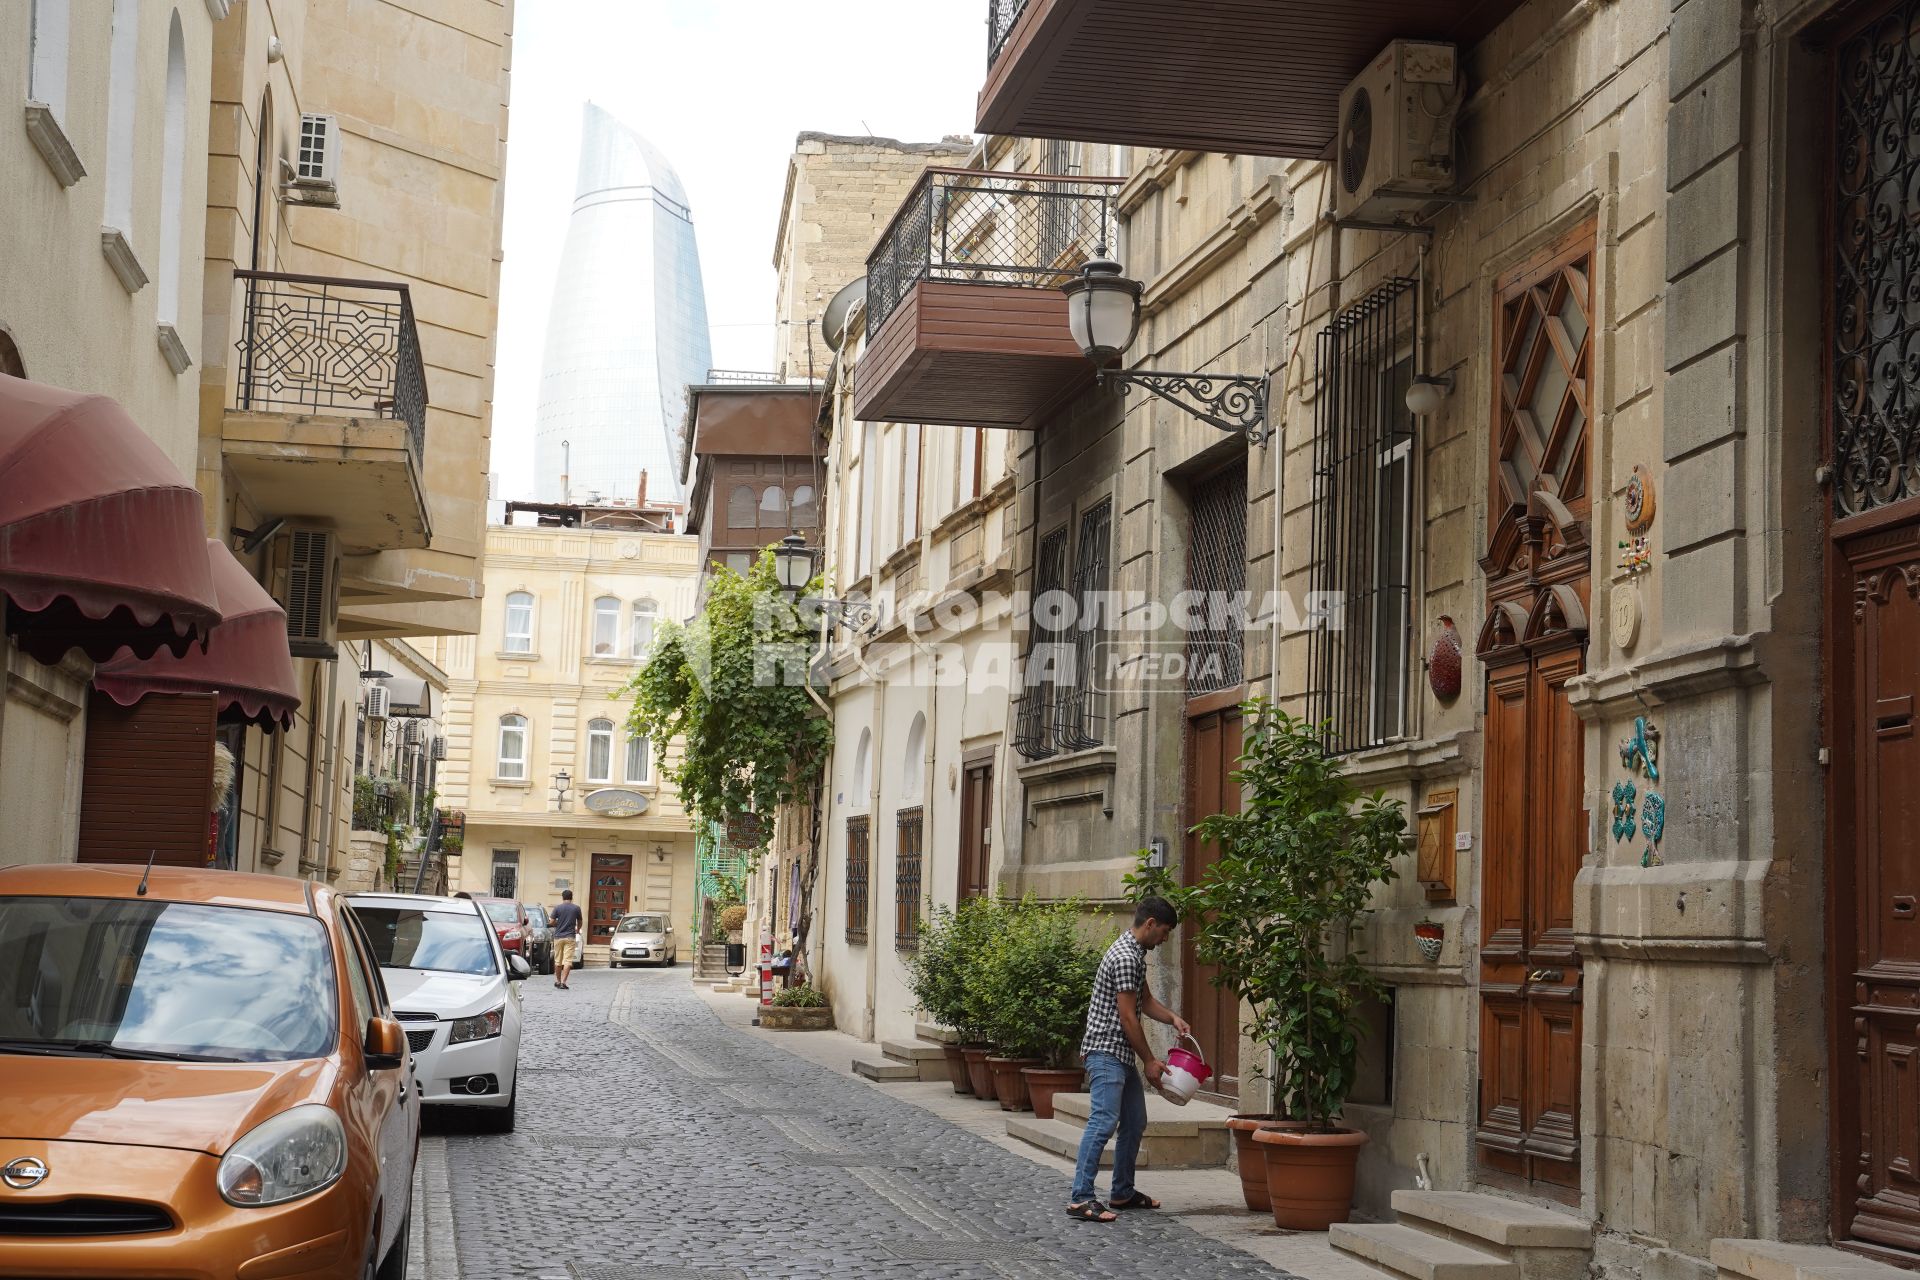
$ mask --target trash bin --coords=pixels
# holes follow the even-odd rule
[[[743,972],[745,968],[745,958],[746,948],[744,942],[728,942],[726,946],[726,967],[729,972],[735,974]]]

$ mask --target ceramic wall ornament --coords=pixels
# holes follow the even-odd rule
[[[1637,806],[1637,786],[1629,780],[1615,783],[1613,790],[1613,809],[1612,834],[1616,843],[1632,839],[1635,830]]]
[[[1611,634],[1616,647],[1624,651],[1630,650],[1637,641],[1640,619],[1640,611],[1637,586],[1631,581],[1615,585],[1612,589],[1609,614]]]
[[[1632,773],[1644,776],[1651,781],[1659,781],[1658,759],[1659,729],[1645,717],[1636,717],[1632,736],[1621,741],[1618,748],[1622,766]]]
[[[1617,570],[1630,575],[1635,575],[1651,571],[1651,552],[1650,539],[1644,536],[1639,536],[1628,540],[1621,540],[1616,544],[1621,553],[1616,565]]]
[[[1664,834],[1664,798],[1658,793],[1650,791],[1645,795],[1641,826],[1642,832],[1656,847]]]
[[[1433,641],[1428,660],[1428,674],[1430,686],[1436,698],[1443,702],[1450,702],[1459,695],[1462,685],[1462,659],[1463,647],[1459,632],[1450,616],[1442,615],[1439,619],[1439,630]]]
[[[1655,491],[1651,473],[1644,465],[1636,465],[1626,487],[1624,506],[1628,532],[1636,535],[1645,534],[1653,525],[1656,507]]]

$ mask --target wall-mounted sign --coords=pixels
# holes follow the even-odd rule
[[[586,810],[599,816],[618,818],[630,818],[646,812],[650,803],[648,796],[642,792],[626,788],[611,787],[599,789],[588,793],[584,798],[583,803]]]

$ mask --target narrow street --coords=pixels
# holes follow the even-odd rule
[[[430,1119],[416,1192],[413,1275],[424,1280],[759,1280],[763,1277],[994,1277],[1285,1276],[1246,1254],[1204,1238],[1173,1219],[1136,1215],[1106,1226],[1071,1223],[1061,1212],[1066,1188],[1059,1176],[925,1111],[725,1025],[689,985],[685,966],[661,972],[588,970],[564,993],[540,977],[527,983],[518,1130],[509,1136],[480,1135],[458,1119]]]

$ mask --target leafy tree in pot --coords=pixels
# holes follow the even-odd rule
[[[1002,904],[988,897],[963,900],[957,909],[931,905],[922,923],[917,948],[908,965],[908,983],[919,1005],[932,1020],[955,1030],[962,1044],[981,1044],[987,1039],[991,996],[984,982],[984,963],[1007,914]]]
[[[1037,1060],[1050,1069],[1075,1068],[1095,974],[1102,949],[1082,935],[1078,924],[1083,905],[1077,900],[1044,903],[1030,896],[1003,912],[1004,922],[980,968],[988,1037],[1005,1057]]]

